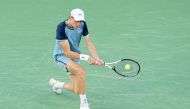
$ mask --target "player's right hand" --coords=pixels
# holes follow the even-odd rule
[[[89,63],[87,64],[94,65],[96,64],[96,60],[94,58],[90,57],[89,57],[87,62]]]

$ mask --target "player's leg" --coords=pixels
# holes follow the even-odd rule
[[[69,70],[69,71],[72,75],[70,76],[71,82],[72,83],[66,83],[58,81],[52,78],[49,81],[50,85],[54,88],[52,89],[59,89],[63,88],[64,85],[64,88],[70,91],[77,93],[84,93],[85,92],[84,88],[85,90],[84,80],[85,82],[85,75],[84,71],[85,72],[81,65],[80,66],[79,61],[75,60],[74,61],[69,58],[65,57],[66,56],[59,54],[61,55],[55,55],[54,60],[58,66],[59,66],[63,69],[67,68],[66,69],[66,71]],[[78,86],[81,85],[83,86]],[[81,91],[82,89],[82,92]]]
[[[54,79],[50,79],[50,84],[56,88],[61,88],[59,89],[63,88],[76,93],[79,94],[85,94],[85,72],[84,68],[81,68],[83,67],[79,64],[71,60],[69,61],[68,61],[66,66],[68,71],[72,74],[70,74],[70,78],[71,82],[70,83],[66,83],[58,81]]]
[[[72,91],[76,93],[80,96],[80,109],[89,109],[89,108],[86,95],[86,73],[83,67],[79,64],[72,61],[69,61],[67,64],[67,68],[72,74],[70,75],[71,83],[67,84],[65,82],[64,87],[66,89]]]
[[[66,69],[66,67],[67,63],[72,59],[68,58],[61,54],[58,54],[54,56],[54,60],[57,65],[61,68],[67,72],[69,71]],[[56,93],[56,89],[57,90],[65,88],[63,87],[65,83],[63,82],[61,82],[52,78],[49,79],[49,84],[51,85],[54,92]],[[67,90],[73,91],[73,88],[71,87]],[[71,82],[70,84],[72,84]]]
[[[86,90],[85,89],[85,84],[86,76],[84,68],[79,64],[72,61],[69,61],[67,64],[67,68],[69,71],[70,73],[71,71],[70,80],[71,78],[71,83],[67,84],[65,82],[64,87],[64,88],[74,92],[78,94],[85,94]]]
[[[81,106],[80,104],[80,109],[89,109],[87,100],[86,95],[85,83],[86,77],[84,68],[77,62],[75,62],[66,57],[62,55],[57,55],[59,56],[55,56],[55,61],[60,67],[65,68],[66,65],[67,71],[68,69],[70,73],[71,71],[71,73],[70,77],[71,81],[70,83],[66,83],[62,82],[52,79],[50,79],[49,83],[55,88],[61,89],[63,88],[76,93],[80,96]]]

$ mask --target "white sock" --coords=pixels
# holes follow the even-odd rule
[[[64,87],[64,82],[57,81],[54,86],[57,88],[63,89]]]
[[[82,95],[78,95],[80,96],[80,103],[81,105],[85,105],[88,106],[88,104],[86,94]]]

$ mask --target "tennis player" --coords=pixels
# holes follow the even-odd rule
[[[88,62],[88,64],[93,65],[103,66],[104,64],[103,60],[100,59],[97,53],[94,45],[89,35],[87,24],[85,21],[84,14],[83,10],[76,8],[78,9],[72,9],[71,14],[68,19],[62,22],[57,26],[56,37],[56,44],[54,50],[54,58],[56,63],[70,73],[70,78],[71,82],[67,83],[56,80],[52,78],[49,80],[49,84],[53,87],[54,91],[57,89],[65,89],[72,92],[77,93],[80,97],[80,109],[89,109],[89,107],[86,95],[86,84],[85,86],[86,78],[86,72],[85,70],[79,62],[80,60]],[[85,40],[90,55],[82,54],[79,49],[80,39],[81,41],[82,35]]]

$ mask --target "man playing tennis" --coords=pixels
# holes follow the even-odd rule
[[[49,80],[49,84],[53,87],[54,90],[59,89],[65,89],[78,94],[80,97],[80,109],[89,109],[89,106],[87,101],[86,92],[85,79],[86,81],[86,73],[85,69],[81,66],[79,60],[82,60],[87,62],[91,65],[95,65],[104,66],[104,62],[100,59],[96,51],[95,47],[90,38],[88,30],[87,25],[84,18],[84,14],[83,10],[79,9],[72,9],[71,14],[68,19],[63,22],[62,22],[57,26],[56,37],[56,44],[54,50],[54,58],[56,63],[67,71],[70,72],[70,78],[71,82],[70,83],[66,83],[58,81],[52,78]],[[90,51],[91,56],[83,54],[80,53],[79,46],[82,35],[84,37],[89,53]]]

